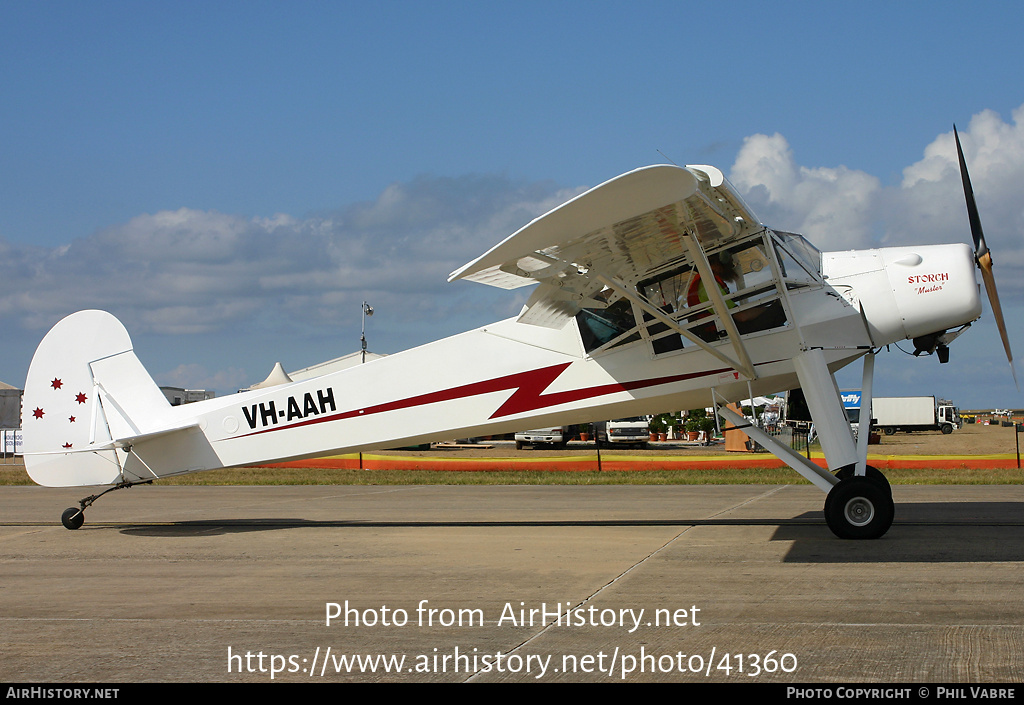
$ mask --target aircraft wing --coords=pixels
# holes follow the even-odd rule
[[[451,274],[448,280],[466,279],[510,290],[540,282],[519,321],[558,329],[583,307],[601,307],[602,279],[633,284],[651,272],[687,256],[686,234],[694,235],[705,251],[760,229],[759,223],[718,169],[708,166],[655,165],[637,169],[605,182],[532,221],[486,253]]]

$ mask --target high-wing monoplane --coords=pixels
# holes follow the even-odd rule
[[[887,532],[894,518],[894,504],[887,479],[867,463],[867,432],[854,439],[834,378],[837,369],[863,359],[862,408],[869,409],[876,352],[890,343],[911,339],[917,352],[948,358],[948,344],[982,314],[975,268],[980,268],[1012,370],[1012,357],[996,293],[991,264],[961,150],[960,163],[974,243],[821,253],[802,236],[763,226],[719,170],[710,166],[650,165],[613,178],[539,217],[449,277],[509,289],[536,286],[519,316],[324,376],[274,385],[182,406],[171,406],[136,356],[125,328],[111,314],[94,310],[78,312],[59,322],[42,340],[30,366],[24,395],[23,432],[26,470],[43,486],[110,486],[104,492],[189,472],[398,446],[699,407],[713,407],[825,493],[826,523],[839,538],[876,538]],[[800,387],[822,444],[826,468],[811,462],[726,408],[729,402]],[[63,513],[63,524],[72,530],[82,525],[85,510],[101,495],[91,495]]]

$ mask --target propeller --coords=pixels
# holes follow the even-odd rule
[[[954,124],[954,133],[958,154],[959,163],[975,251],[976,260],[981,271],[985,288],[1002,341],[1003,345],[1017,389],[1020,389],[1013,364],[1013,359],[1004,318],[1002,312],[992,268],[993,264],[990,251],[986,244],[978,210],[957,130]]]

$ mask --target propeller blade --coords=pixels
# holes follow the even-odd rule
[[[1012,353],[997,291],[994,275],[992,269],[993,265],[990,251],[985,241],[979,214],[959,138],[954,124],[954,134],[957,147],[959,163],[977,262],[982,274],[984,285],[1002,341],[1004,349],[1017,389],[1020,389],[1013,363]]]
[[[991,306],[1002,341],[1004,349],[1017,389],[1020,390],[1013,363],[1013,359],[1004,318],[1001,309],[992,268],[992,261],[990,253],[986,252],[978,261],[987,295]]]
[[[989,252],[985,240],[975,199],[957,130],[954,123],[954,133],[958,154],[959,163],[972,235],[974,242],[976,258],[980,258]]]

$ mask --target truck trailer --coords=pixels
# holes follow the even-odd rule
[[[891,435],[899,431],[908,432],[930,430],[939,430],[944,434],[948,434],[962,427],[958,408],[949,401],[931,396],[914,396],[912,397],[875,397],[872,401],[872,425],[887,435]]]

